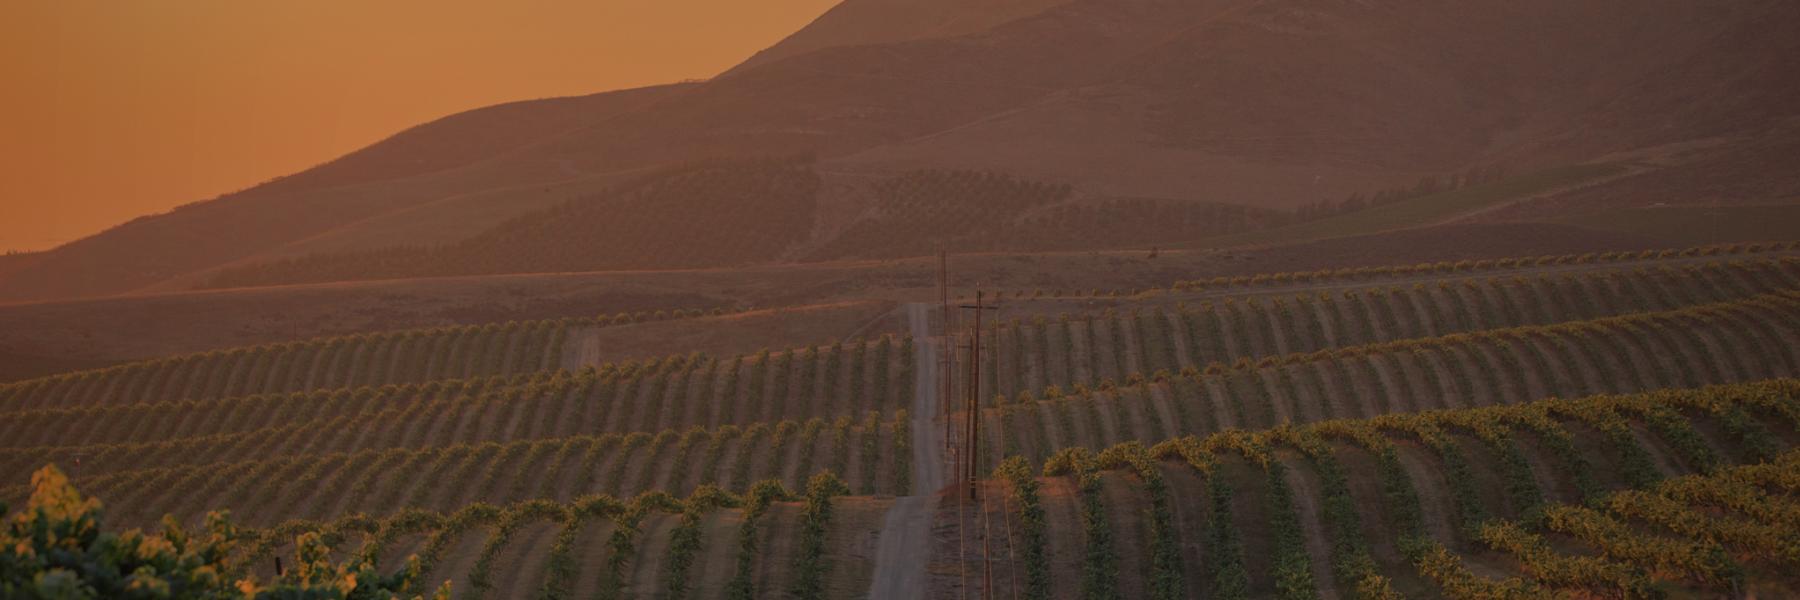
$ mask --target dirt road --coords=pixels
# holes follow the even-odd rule
[[[868,597],[874,600],[895,600],[921,597],[925,589],[930,552],[931,518],[936,509],[938,491],[944,486],[942,430],[938,422],[939,415],[937,342],[932,338],[927,304],[913,303],[905,307],[914,343],[915,396],[912,409],[913,495],[897,499],[886,515],[876,554],[876,567]]]
[[[944,473],[942,428],[937,424],[940,418],[938,342],[932,335],[929,319],[930,305],[923,303],[911,303],[906,306],[909,325],[914,342],[915,396],[912,409],[913,494],[932,495],[945,484]]]

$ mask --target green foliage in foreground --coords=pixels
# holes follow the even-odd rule
[[[82,497],[60,470],[48,465],[32,476],[33,492],[23,510],[13,514],[0,504],[6,519],[0,534],[0,598],[66,600],[94,598],[141,599],[217,599],[238,598],[264,600],[302,599],[389,600],[421,573],[416,558],[399,572],[383,575],[367,558],[336,565],[329,558],[330,550],[317,534],[304,534],[298,538],[295,567],[265,586],[251,577],[231,582],[232,565],[226,564],[237,544],[248,539],[221,513],[209,513],[203,533],[188,533],[173,518],[165,518],[163,532],[151,535],[136,529],[120,533],[103,530],[101,504],[97,499]],[[447,581],[433,597],[443,600],[450,598]]]

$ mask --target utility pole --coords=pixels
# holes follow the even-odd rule
[[[991,599],[993,588],[990,546],[991,531],[988,525],[987,513],[979,495],[979,457],[981,413],[981,363],[982,315],[984,310],[998,310],[999,304],[989,305],[984,303],[984,293],[977,289],[975,305],[961,305],[960,308],[975,310],[975,318],[969,344],[969,372],[967,386],[966,414],[967,418],[965,452],[967,458],[965,467],[967,494],[965,501],[975,506],[982,524],[982,600]]]
[[[968,538],[974,533],[969,531],[968,512],[971,498],[965,498],[953,491],[953,496],[958,498],[958,536],[959,542],[957,560],[961,574],[961,598],[967,600],[969,593],[968,553],[969,545]],[[973,479],[972,471],[963,459],[964,453],[958,452],[952,459],[954,463],[952,489],[956,487],[956,482]],[[964,351],[966,356],[973,353],[972,338],[970,342],[957,345],[958,349]],[[968,379],[964,381],[965,394],[967,394]],[[958,449],[966,449],[966,442]],[[963,434],[967,436],[966,422]],[[987,541],[983,538],[984,548]],[[965,471],[971,473],[965,476]],[[950,421],[947,413],[946,420]]]
[[[951,318],[952,314],[948,300],[947,277],[947,251],[940,249],[939,255],[940,263],[939,276],[943,341],[941,345],[940,371],[941,375],[940,412],[944,419],[944,433],[945,457],[951,456],[953,434],[950,406],[950,398],[953,392],[952,375],[950,368],[952,347],[950,342],[952,329]]]
[[[996,406],[1003,404],[1004,389],[1002,382],[1002,374],[1008,372],[1003,365],[1005,341],[1003,331],[1006,326],[998,301],[1004,297],[1004,292],[996,293],[995,325],[995,334],[992,340],[992,352],[994,359],[993,371],[991,375],[994,379],[990,395],[996,399]],[[1004,454],[996,457],[997,461],[1005,458]]]
[[[967,414],[966,448],[965,446],[967,498],[972,501],[978,499],[979,444],[980,436],[980,381],[982,312],[986,310],[997,309],[998,305],[987,305],[983,303],[984,293],[978,290],[975,305],[960,305],[961,308],[975,310],[975,318],[970,345],[970,363],[968,387],[969,391],[966,404]]]

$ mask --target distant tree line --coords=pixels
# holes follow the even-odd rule
[[[997,236],[1016,229],[1019,216],[1037,208],[1064,202],[1074,193],[1070,185],[1039,182],[994,172],[959,170],[917,170],[878,181],[871,187],[876,201],[871,215],[853,224],[807,258],[822,259],[849,257],[898,257],[928,253],[941,246],[960,251],[990,249]]]
[[[1446,176],[1425,176],[1413,185],[1380,190],[1370,194],[1359,192],[1339,200],[1324,199],[1301,206],[1293,212],[1296,221],[1307,221],[1356,212],[1370,208],[1498,181],[1506,176],[1505,167],[1496,166],[1477,166],[1461,172],[1452,173]]]

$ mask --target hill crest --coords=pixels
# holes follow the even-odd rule
[[[1721,8],[1696,1],[1452,4],[1125,0],[1001,1],[973,4],[976,18],[897,23],[863,44],[841,44],[870,28],[890,3],[870,0],[845,4],[782,45],[712,81],[490,108],[423,126],[340,160],[236,194],[139,221],[63,246],[0,278],[0,301],[80,297],[191,287],[216,268],[325,253],[450,244],[480,236],[490,225],[605,190],[637,172],[692,161],[814,154],[830,177],[883,178],[920,170],[992,172],[1074,188],[1077,197],[1133,198],[1278,210],[1395,187],[1484,165],[1505,164],[1514,172],[1570,165],[1681,142],[1793,135],[1770,125],[1793,119],[1800,102],[1800,77],[1782,69],[1779,57],[1800,53],[1800,42],[1784,32],[1800,22],[1800,10],[1788,3],[1756,0]],[[869,196],[853,187],[826,185],[819,204],[844,215],[867,210]],[[407,148],[433,147],[423,158]]]

